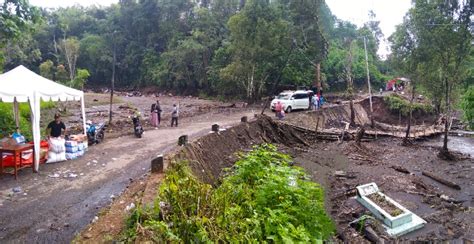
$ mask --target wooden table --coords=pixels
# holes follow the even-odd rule
[[[35,171],[33,166],[34,164],[34,145],[30,144],[23,144],[21,145],[15,145],[3,147],[0,147],[0,176],[3,174],[10,174],[15,175],[15,179],[17,179],[17,176],[18,170],[27,167],[32,167],[34,173],[34,171]],[[14,158],[14,173],[8,173],[4,172],[3,157],[4,152],[5,153],[12,153]],[[23,165],[22,152],[27,151],[33,149],[33,163],[28,165]],[[20,157],[20,161],[21,162],[17,163],[17,159],[18,155]]]

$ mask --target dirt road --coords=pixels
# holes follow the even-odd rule
[[[100,209],[110,203],[112,199],[119,195],[131,181],[138,180],[150,167],[150,160],[158,154],[167,153],[175,147],[179,136],[187,134],[191,139],[209,132],[212,123],[217,122],[224,128],[239,122],[241,117],[245,115],[253,117],[251,109],[221,113],[209,113],[181,120],[178,128],[163,127],[156,130],[147,130],[143,138],[139,139],[129,135],[113,139],[108,139],[102,144],[90,147],[85,156],[76,160],[53,164],[41,165],[39,174],[33,174],[29,169],[21,170],[18,180],[8,176],[0,177],[0,243],[20,242],[37,243],[66,243],[71,241],[77,233],[98,215]]]

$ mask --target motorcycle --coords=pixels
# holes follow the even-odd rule
[[[136,137],[141,138],[144,131],[143,127],[142,127],[138,116],[133,116],[132,119],[133,124],[134,128],[134,133]]]
[[[88,140],[88,142],[90,145],[97,144],[103,141],[105,134],[105,123],[103,123],[95,124],[90,121],[87,121],[86,124],[86,129]]]

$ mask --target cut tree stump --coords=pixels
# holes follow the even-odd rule
[[[440,183],[457,190],[461,190],[461,187],[457,184],[448,180],[444,179],[439,176],[438,176],[426,171],[423,171],[422,174]]]

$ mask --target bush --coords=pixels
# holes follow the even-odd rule
[[[466,91],[462,97],[461,100],[461,107],[463,111],[463,119],[468,123],[469,129],[474,130],[474,86],[470,86]]]
[[[0,102],[0,114],[3,116],[0,116],[0,137],[8,136],[14,132],[16,127],[15,122],[13,111],[13,103],[6,103]],[[29,104],[25,103],[19,103],[19,125],[21,133],[25,136],[25,138],[31,141],[32,139],[32,126],[30,116],[30,111]],[[41,109],[51,109],[56,105],[52,102],[41,102]]]
[[[410,102],[396,94],[392,94],[389,96],[385,96],[384,99],[385,102],[388,106],[391,111],[399,113],[404,116],[408,116],[410,111]],[[434,112],[432,111],[434,111],[432,106],[428,104],[418,103],[413,103],[412,105],[412,109],[413,113],[417,112],[429,114]]]
[[[137,208],[128,221],[128,228],[125,233],[127,241],[135,239],[138,230],[143,234],[142,238],[156,241],[181,242],[230,242],[234,243],[261,242],[321,242],[329,238],[334,232],[334,224],[325,211],[324,204],[324,192],[320,186],[310,180],[301,168],[288,166],[291,157],[277,152],[276,147],[272,145],[263,145],[255,148],[248,154],[241,157],[232,170],[228,170],[228,176],[224,178],[221,185],[215,188],[201,182],[193,176],[188,167],[183,163],[176,164],[168,171],[165,179],[160,188],[154,209],[145,209]]]

